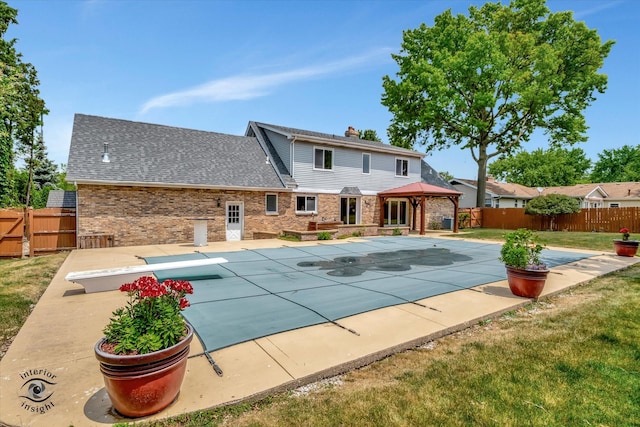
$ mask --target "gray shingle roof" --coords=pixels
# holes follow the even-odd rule
[[[444,188],[451,190],[456,190],[456,188],[447,181],[440,176],[432,167],[423,160],[421,163],[421,176],[422,182]]]
[[[186,186],[245,188],[284,188],[283,183],[275,171],[273,165],[266,162],[266,155],[255,137],[238,136],[144,123],[86,115],[76,114],[74,122],[67,168],[67,181],[72,182],[96,182],[144,185],[151,184]],[[103,146],[108,142],[109,163],[102,162]]]
[[[46,207],[49,208],[76,208],[76,191],[52,190],[48,193],[48,197]]]
[[[286,135],[292,135],[307,136],[329,140],[333,140],[337,142],[357,145],[361,145],[363,149],[374,149],[372,148],[381,149],[393,153],[397,153],[407,155],[424,157],[424,154],[416,151],[394,146],[376,141],[365,140],[357,138],[317,132],[294,128],[257,122],[253,122],[262,128],[265,127],[270,128]]]

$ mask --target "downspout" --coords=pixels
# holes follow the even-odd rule
[[[295,157],[295,151],[294,144],[296,140],[296,136],[295,135],[291,138],[290,149],[290,165],[291,175],[292,179],[295,179],[295,160],[294,155]]]

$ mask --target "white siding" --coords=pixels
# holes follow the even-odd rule
[[[346,186],[357,187],[363,192],[378,192],[412,183],[421,181],[421,169],[420,158],[414,157],[401,157],[409,160],[409,175],[405,177],[395,177],[395,159],[400,157],[394,154],[387,154],[356,149],[350,149],[342,147],[323,147],[333,149],[333,170],[313,170],[313,153],[314,147],[319,148],[324,146],[319,144],[296,142],[294,148],[294,177],[301,189],[314,189],[318,191],[338,192]],[[362,174],[362,155],[363,151],[371,155],[370,174]]]
[[[290,173],[292,173],[291,166],[292,166],[291,159],[291,143],[284,135],[278,134],[264,128],[265,133],[266,133],[269,140],[272,144],[283,162],[289,170]]]

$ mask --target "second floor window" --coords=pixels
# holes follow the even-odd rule
[[[370,154],[366,153],[362,153],[362,173],[365,174],[370,174]]]
[[[333,170],[333,150],[321,148],[314,148],[314,169],[329,170]]]
[[[396,158],[396,176],[400,176],[407,177],[408,175],[408,160],[406,159]]]

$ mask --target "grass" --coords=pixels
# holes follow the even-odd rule
[[[494,319],[489,320],[416,349],[397,354],[358,370],[296,391],[275,395],[260,401],[186,414],[166,420],[139,424],[146,427],[235,426],[317,426],[338,425],[361,426],[522,426],[563,426],[568,425],[639,426],[640,414],[640,273],[640,264],[594,280],[586,284]],[[613,234],[590,233],[539,233],[551,245],[612,251]],[[502,230],[476,230],[464,237],[501,239]]]
[[[556,246],[570,248],[586,249],[600,251],[613,252],[613,240],[621,238],[621,233],[570,232],[536,231],[541,241],[550,246]],[[448,234],[449,237],[484,239],[500,241],[504,241],[503,235],[510,230],[487,229],[461,229],[459,234]]]
[[[21,259],[0,259],[0,360],[4,355],[6,350],[30,313],[36,303],[69,253],[64,253]]]

